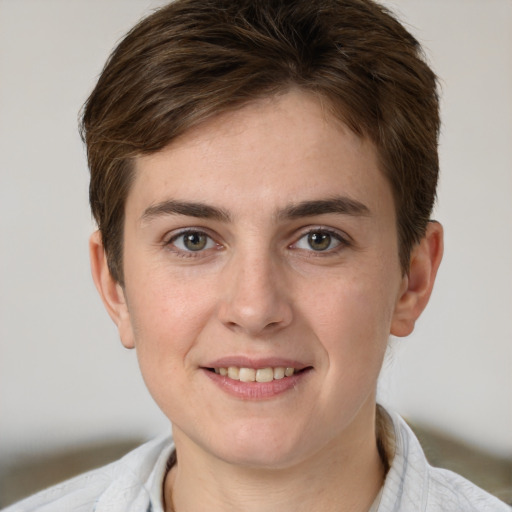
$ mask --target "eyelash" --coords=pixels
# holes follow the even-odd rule
[[[298,239],[298,240],[289,246],[291,248],[309,253],[308,256],[313,257],[323,257],[336,254],[346,248],[351,246],[351,243],[348,239],[348,237],[343,235],[336,231],[322,227],[314,227],[306,230]],[[323,250],[316,250],[311,247],[308,249],[298,247],[298,243],[313,235],[330,236],[329,245],[334,241],[337,244],[333,247],[328,247]],[[309,241],[305,242],[309,244]]]
[[[335,254],[347,247],[351,246],[350,242],[347,238],[336,231],[320,227],[314,227],[302,232],[301,236],[294,242],[288,246],[288,248],[306,253],[311,257],[321,257]],[[212,236],[202,229],[189,228],[174,234],[163,244],[176,255],[185,258],[189,258],[200,257],[207,250],[222,248],[222,245],[216,242]],[[309,241],[305,241],[310,245],[309,249],[297,246],[302,241],[313,235],[329,236],[329,246],[324,249],[316,250],[311,247]],[[181,239],[184,246],[185,240],[186,235],[191,236],[205,237],[205,247],[200,247],[196,250],[179,247],[175,243]],[[329,247],[333,241],[337,244],[333,247]]]
[[[208,233],[201,229],[189,228],[172,235],[169,239],[164,242],[164,245],[176,255],[185,258],[192,258],[197,257],[206,250],[215,248],[217,249],[221,247]],[[181,239],[183,244],[185,243],[185,239],[183,238],[187,236],[204,236],[206,239],[206,246],[200,248],[195,251],[190,249],[182,248],[176,246],[176,242]]]

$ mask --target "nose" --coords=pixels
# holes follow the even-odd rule
[[[246,255],[233,256],[228,265],[223,269],[221,294],[222,299],[219,305],[218,313],[220,321],[229,329],[241,332],[251,336],[265,336],[278,331],[289,325],[292,321],[293,313],[290,298],[291,294],[282,269],[272,260],[271,255]]]

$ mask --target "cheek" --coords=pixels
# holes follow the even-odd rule
[[[138,362],[142,376],[151,395],[160,408],[170,417],[169,410],[179,416],[186,413],[186,406],[192,399],[187,398],[192,391],[188,384],[194,370],[192,354],[202,331],[212,312],[212,296],[207,294],[204,290],[185,285],[176,280],[172,282],[161,277],[155,279],[140,281],[135,289],[137,293],[130,303],[130,313]]]
[[[349,375],[352,379],[363,373],[362,368],[374,373],[379,372],[388,341],[395,300],[394,284],[378,279],[378,275],[372,273],[365,276],[361,274],[351,278],[330,281],[328,290],[309,301],[308,316],[317,337],[322,345],[331,368],[341,376]]]
[[[154,364],[168,364],[174,356],[185,357],[194,344],[197,337],[212,313],[213,307],[213,294],[207,282],[185,282],[179,279],[174,279],[167,274],[159,272],[151,276],[147,276],[136,283],[134,288],[137,292],[130,302],[129,307],[137,352],[141,363],[150,358],[154,360]]]
[[[380,285],[376,279],[365,279],[359,277],[351,279],[330,280],[329,289],[322,293],[311,296],[307,309],[313,313],[308,316],[317,318],[318,326],[334,333],[346,331],[359,338],[368,338],[368,333],[373,332],[377,335],[388,335],[394,304],[394,295],[390,288]]]

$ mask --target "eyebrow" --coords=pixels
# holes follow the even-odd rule
[[[278,217],[281,219],[295,219],[304,217],[328,214],[333,213],[354,216],[369,216],[371,213],[368,207],[359,201],[343,196],[337,196],[328,199],[320,200],[310,200],[301,202],[287,207],[283,210],[279,212]]]
[[[199,218],[216,220],[225,222],[229,222],[231,218],[228,212],[220,208],[215,207],[198,202],[185,202],[174,200],[166,200],[157,204],[149,206],[144,212],[141,217],[141,221],[147,221],[157,217],[168,215],[181,215]]]
[[[277,216],[278,220],[296,219],[300,218],[333,213],[355,216],[367,216],[371,213],[368,207],[359,201],[343,196],[337,196],[328,199],[316,200],[308,200],[295,204],[290,205],[278,212]],[[169,199],[148,207],[141,216],[141,221],[145,222],[157,217],[169,215],[180,215],[198,218],[215,220],[223,222],[231,222],[231,215],[226,210],[199,202],[186,202]]]

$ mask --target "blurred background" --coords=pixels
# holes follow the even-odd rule
[[[88,172],[83,148],[77,132],[78,113],[113,46],[138,19],[165,2],[146,0],[0,0],[0,506],[73,474],[117,458],[135,445],[167,429],[169,425],[144,388],[134,353],[123,349],[94,289],[89,271],[87,241],[93,227],[87,203]],[[416,429],[433,463],[456,469],[509,502],[512,496],[512,0],[396,0],[385,2],[424,45],[442,86],[443,128],[440,151],[442,172],[435,218],[445,224],[446,252],[430,304],[410,338],[393,340],[380,383],[380,401],[401,413]]]

